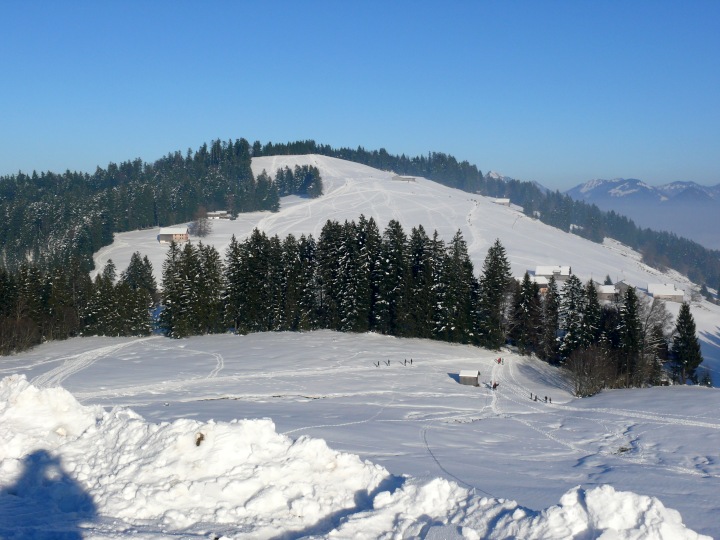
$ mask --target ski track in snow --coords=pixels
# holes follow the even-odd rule
[[[664,426],[669,424],[714,429],[720,429],[720,423],[697,421],[691,417],[672,414],[660,414],[628,409],[606,408],[580,408],[565,404],[555,404],[530,401],[531,405],[527,406],[527,401],[519,396],[529,396],[530,390],[518,383],[514,371],[516,362],[509,362],[509,368],[510,378],[503,377],[505,369],[500,370],[500,374],[496,375],[495,368],[505,366],[493,366],[493,379],[497,376],[502,379],[502,387],[510,390],[518,399],[513,399],[507,396],[511,401],[528,409],[532,412],[542,412],[547,415],[547,410],[542,410],[541,406],[556,408],[564,413],[570,411],[577,413],[576,417],[583,419],[595,418],[607,414],[620,417],[628,421],[642,420]],[[605,450],[594,452],[604,455],[613,455],[620,459],[644,466],[654,467],[678,473],[701,477],[711,477],[720,478],[720,474],[712,474],[676,465],[667,465],[651,462],[647,459],[641,447],[639,447],[637,456]],[[576,453],[587,455],[594,453],[575,444],[562,439],[547,430],[547,419],[542,424],[525,419],[520,415],[513,415],[511,419],[522,424],[552,441]],[[623,434],[619,429],[611,430],[603,422],[602,424],[613,439],[623,439]],[[561,417],[566,420],[572,418],[566,414]],[[535,403],[543,405],[535,407]]]
[[[45,373],[34,378],[31,383],[39,388],[45,388],[59,385],[70,376],[83,370],[90,366],[100,359],[127,347],[138,343],[152,339],[161,339],[157,337],[150,337],[148,338],[142,338],[122,343],[90,350],[80,354],[67,357],[63,363],[57,367]]]

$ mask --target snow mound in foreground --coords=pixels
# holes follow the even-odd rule
[[[386,469],[353,455],[334,451],[323,440],[304,437],[295,440],[277,433],[271,419],[245,420],[222,423],[183,420],[153,425],[129,409],[117,408],[110,411],[80,405],[71,394],[61,388],[37,389],[21,375],[0,380],[0,538],[80,538],[117,538],[128,534],[146,539],[186,534],[220,538],[447,538],[486,539],[515,538],[604,538],[616,540],[641,538],[688,539],[705,538],[685,528],[677,511],[665,508],[658,499],[603,486],[587,490],[576,488],[563,495],[559,504],[539,512],[520,507],[515,502],[475,496],[455,483],[440,478],[429,481],[390,475]]]

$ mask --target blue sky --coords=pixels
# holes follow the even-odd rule
[[[688,179],[706,185],[720,183],[720,2],[606,1],[468,1],[444,2],[242,1],[64,2],[0,1],[0,175],[43,170],[95,171],[95,167],[137,158],[152,161],[171,151],[193,148],[217,138],[282,142],[311,138],[328,145],[387,149],[390,153],[414,155],[440,150],[476,164],[484,172],[495,170],[520,179],[538,181],[551,188],[565,189],[593,178],[636,177],[652,184]]]

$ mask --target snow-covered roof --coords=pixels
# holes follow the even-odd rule
[[[569,276],[571,273],[571,266],[537,266],[535,272],[535,276],[550,276],[554,275]]]
[[[615,285],[601,285],[597,287],[597,292],[600,294],[613,294],[617,293]]]
[[[478,377],[479,375],[479,371],[477,370],[461,370],[459,374],[460,377]]]
[[[679,296],[684,294],[683,291],[676,289],[673,284],[648,284],[647,291],[648,289],[648,293],[654,296]]]
[[[185,227],[171,227],[161,228],[161,229],[159,234],[164,235],[182,235],[188,233],[188,229],[185,225]]]

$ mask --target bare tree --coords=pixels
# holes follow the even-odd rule
[[[594,344],[586,348],[575,349],[571,354],[564,365],[569,372],[573,383],[575,396],[586,397],[594,395],[610,385],[615,376],[615,369],[605,346]]]
[[[194,221],[188,226],[189,234],[198,237],[206,237],[212,230],[212,226],[207,217],[207,211],[205,207],[201,206],[194,215]]]
[[[673,316],[667,311],[664,301],[657,299],[645,297],[640,299],[638,312],[641,325],[642,339],[642,351],[637,374],[640,381],[651,384],[660,384],[663,372],[663,364],[668,358],[668,344],[673,324]]]

